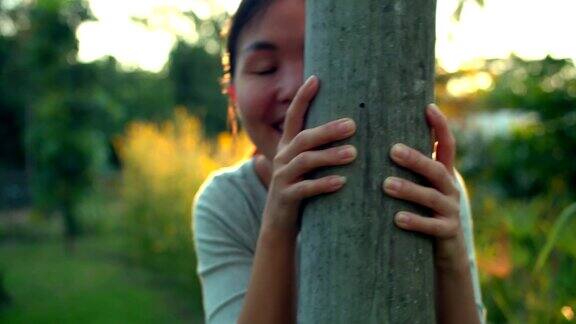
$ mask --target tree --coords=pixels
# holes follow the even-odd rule
[[[323,170],[314,177],[336,172],[347,176],[349,184],[338,193],[313,199],[305,207],[302,219],[298,308],[299,323],[318,323],[433,322],[435,317],[433,285],[434,276],[431,240],[420,235],[399,230],[393,223],[393,214],[402,209],[426,213],[408,204],[385,197],[381,190],[381,185],[386,176],[394,175],[416,180],[414,176],[392,164],[388,157],[390,147],[397,142],[405,143],[427,154],[431,153],[429,131],[426,124],[424,110],[427,104],[433,101],[435,19],[435,1],[373,0],[356,1],[353,6],[346,0],[307,1],[305,75],[316,74],[323,83],[309,114],[306,127],[312,127],[340,117],[352,117],[358,124],[358,131],[351,141],[358,149],[358,159],[350,166]]]
[[[576,133],[574,129],[576,118],[574,111],[576,104],[576,67],[571,60],[547,58],[536,61],[527,61],[513,56],[508,59],[487,61],[478,71],[492,74],[493,84],[489,91],[476,94],[474,105],[479,109],[491,111],[505,109],[524,117],[524,121],[519,121],[508,133],[485,139],[462,137],[460,151],[465,158],[462,164],[462,172],[479,186],[488,187],[501,198],[531,198],[553,192],[557,194],[561,192],[572,199],[576,196],[576,189],[571,184],[576,182],[576,165],[574,161],[576,149]]]
[[[0,310],[1,308],[1,307],[6,305],[10,303],[11,302],[11,298],[6,289],[4,285],[4,273],[0,271]]]
[[[2,66],[6,74],[1,77],[2,93],[10,93],[11,98],[3,98],[2,104],[18,112],[26,130],[17,125],[11,132],[21,131],[24,135],[27,168],[35,205],[45,210],[57,210],[62,215],[66,237],[69,243],[81,230],[75,215],[76,205],[80,198],[90,187],[96,175],[106,163],[107,149],[106,127],[115,123],[118,116],[118,106],[113,104],[110,97],[94,84],[95,66],[79,64],[76,60],[77,46],[75,31],[79,24],[90,17],[84,1],[42,0],[34,2],[20,2],[9,10],[4,8],[2,19],[14,26],[12,34],[7,36],[12,45],[4,56],[6,60]]]
[[[194,114],[200,117],[206,130],[207,134],[214,136],[222,131],[226,130],[227,114],[227,101],[225,97],[222,93],[222,87],[219,81],[222,71],[219,55],[211,54],[206,51],[204,47],[197,45],[191,45],[183,41],[179,41],[171,53],[168,68],[170,80],[173,84],[175,101],[177,105],[184,106]],[[213,39],[217,35],[211,35]]]

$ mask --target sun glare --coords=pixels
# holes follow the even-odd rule
[[[573,307],[568,306],[564,306],[561,308],[561,312],[564,317],[569,321],[572,321],[574,318],[574,312],[572,308]]]
[[[474,93],[480,90],[487,90],[492,86],[493,82],[492,76],[486,72],[477,72],[472,75],[468,75],[461,77],[457,78],[453,78],[448,81],[447,89],[451,96],[458,97]]]
[[[85,22],[77,29],[77,38],[87,40],[91,39],[100,41],[85,41],[80,43],[78,57],[80,61],[89,62],[100,58],[107,55],[113,56],[125,66],[131,68],[138,68],[156,72],[161,70],[168,58],[169,53],[175,41],[175,34],[160,30],[150,30],[143,26],[129,22],[117,21],[113,23],[101,24],[97,22]]]
[[[505,58],[513,53],[525,59],[542,59],[547,55],[551,55],[557,58],[576,58],[576,43],[568,40],[573,38],[569,32],[576,29],[576,20],[572,19],[573,14],[576,10],[576,1],[570,0],[509,0],[505,1],[493,0],[484,0],[485,6],[481,7],[469,0],[462,13],[460,22],[454,22],[452,17],[457,1],[453,0],[439,0],[437,14],[437,41],[436,54],[440,64],[447,72],[455,72],[466,62],[479,58]]]
[[[99,0],[89,0],[90,7],[97,20],[85,22],[80,25],[76,33],[79,40],[79,48],[78,59],[82,62],[90,62],[108,55],[116,58],[126,68],[139,68],[157,73],[163,68],[176,41],[178,36],[191,43],[198,41],[198,35],[194,23],[180,13],[191,11],[201,19],[206,19],[215,14],[224,12],[233,13],[239,4],[239,0],[123,0],[119,1]],[[133,18],[146,19],[146,24],[134,20]]]
[[[513,53],[525,59],[541,59],[547,55],[559,58],[576,58],[576,42],[569,41],[572,37],[569,32],[576,29],[576,20],[571,18],[576,9],[576,0],[485,0],[482,8],[473,1],[468,1],[462,12],[460,22],[454,22],[453,15],[458,0],[439,0],[437,11],[437,35],[436,56],[441,67],[448,72],[455,72],[468,62],[483,58],[505,58]],[[114,56],[124,65],[158,72],[165,64],[177,34],[193,44],[199,38],[194,26],[178,12],[191,11],[203,20],[215,14],[225,12],[232,14],[241,0],[89,0],[90,6],[98,21],[84,22],[79,28],[77,33],[79,40],[79,60],[86,62],[92,61],[106,55]],[[148,26],[135,22],[130,17],[149,19]]]

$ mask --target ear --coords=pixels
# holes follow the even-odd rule
[[[226,95],[227,93],[229,99],[227,111],[228,116],[228,122],[231,129],[233,135],[236,135],[238,132],[237,116],[235,106],[236,108],[236,91],[235,87],[231,82],[226,88]]]
[[[229,84],[226,89],[226,92],[231,102],[235,104],[236,102],[236,92],[235,87],[233,84]]]

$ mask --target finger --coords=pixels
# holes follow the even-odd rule
[[[448,216],[455,215],[459,215],[459,203],[447,196],[432,188],[422,186],[406,180],[394,177],[389,177],[384,181],[383,188],[385,192],[393,197],[415,203],[429,208],[439,214]]]
[[[289,142],[303,129],[304,117],[307,110],[318,89],[319,82],[317,76],[310,76],[302,86],[300,87],[290,105],[287,112],[283,127],[284,131],[280,142],[287,143]]]
[[[427,115],[428,121],[435,134],[437,142],[435,154],[436,156],[436,160],[444,164],[451,174],[453,174],[454,161],[455,155],[455,140],[448,126],[447,119],[435,104],[429,104],[427,111]]]
[[[432,150],[432,157],[435,161],[436,160],[436,156],[437,140],[436,134],[434,128],[431,126],[429,121],[428,121],[428,125],[430,129],[430,143]],[[428,119],[428,117],[426,118]]]
[[[287,188],[287,193],[290,198],[294,200],[299,200],[319,195],[324,193],[328,193],[336,191],[343,187],[346,182],[346,177],[335,175],[317,179],[309,180],[304,180],[296,183]]]
[[[306,151],[301,153],[278,171],[276,176],[283,181],[291,182],[301,178],[305,174],[314,170],[320,167],[340,165],[346,164],[351,162],[357,157],[357,151],[351,144],[327,149],[315,151]]]
[[[306,151],[311,150],[320,146],[344,139],[351,136],[355,132],[356,128],[354,121],[349,118],[344,118],[315,127],[304,130],[298,133],[294,139],[279,152],[277,158],[284,163],[288,163],[299,154]]]
[[[442,218],[424,217],[418,214],[402,211],[395,214],[395,222],[397,226],[403,229],[417,232],[443,239],[455,237],[458,233],[459,227],[459,221]]]
[[[450,174],[445,165],[438,161],[433,160],[420,152],[403,144],[395,144],[391,150],[391,156],[394,161],[400,165],[414,172],[423,176],[431,182],[433,186],[446,195],[457,195],[457,190],[454,184],[452,175]]]

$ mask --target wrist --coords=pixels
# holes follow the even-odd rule
[[[261,230],[265,230],[273,232],[284,232],[287,234],[297,234],[299,228],[298,223],[298,219],[299,209],[297,204],[285,205],[280,204],[274,199],[268,198],[262,219]]]
[[[450,260],[436,260],[435,263],[436,272],[439,274],[448,274],[453,275],[466,273],[470,271],[470,262],[466,256],[463,256],[459,258],[454,258]]]
[[[286,246],[295,245],[296,239],[298,234],[298,230],[296,228],[292,227],[277,226],[271,223],[264,221],[261,226],[260,230],[259,239],[260,243],[268,247],[279,246]]]
[[[469,271],[469,262],[468,255],[464,241],[463,235],[456,235],[458,236],[450,240],[442,241],[438,242],[436,246],[435,259],[435,266],[438,272],[454,272]]]

